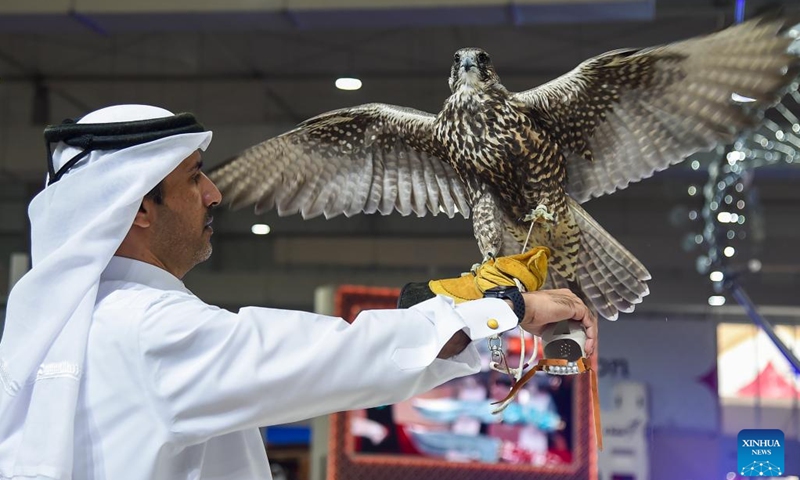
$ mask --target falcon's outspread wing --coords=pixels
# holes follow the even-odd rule
[[[433,115],[411,109],[383,104],[368,104],[323,114],[305,121],[295,129],[250,148],[235,158],[210,172],[209,176],[221,190],[226,201],[237,207],[255,203],[257,212],[276,208],[280,216],[301,213],[305,219],[323,214],[328,218],[342,214],[349,216],[363,212],[389,214],[394,209],[404,215],[415,213],[422,217],[429,211],[435,215],[442,211],[452,218],[458,211],[467,219],[469,210],[464,187],[454,170],[438,157],[432,142]]]
[[[719,143],[731,141],[737,133],[756,124],[763,109],[777,102],[782,89],[794,78],[799,58],[786,53],[792,39],[781,34],[792,25],[785,19],[763,17],[741,24],[717,33],[655,48],[613,51],[588,60],[569,73],[537,88],[514,94],[514,98],[526,104],[535,120],[543,124],[567,151],[568,193],[579,202],[617,190],[681,161],[690,154],[712,148]],[[755,101],[745,103],[732,100],[732,93]]]

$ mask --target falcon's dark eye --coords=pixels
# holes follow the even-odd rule
[[[454,56],[454,63],[459,63],[460,61],[460,56],[457,52]]]
[[[478,53],[477,58],[478,62],[484,64],[488,62],[489,61],[489,57],[487,53],[483,52],[479,52],[481,53]]]

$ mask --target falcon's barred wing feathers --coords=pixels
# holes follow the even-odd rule
[[[646,178],[698,151],[711,149],[719,143],[732,141],[737,133],[756,125],[763,109],[777,102],[783,89],[793,78],[798,66],[798,57],[786,53],[792,38],[781,34],[793,24],[782,18],[762,17],[740,24],[714,34],[653,48],[618,50],[589,59],[567,74],[539,87],[512,95],[515,99],[524,103],[535,121],[540,122],[567,150],[568,193],[579,202],[624,188],[630,183]],[[734,93],[755,100],[744,104],[731,99]]]
[[[209,176],[223,193],[223,198],[235,208],[255,203],[257,213],[275,208],[281,216],[299,213],[306,219],[323,214],[328,218],[343,214],[351,216],[362,212],[388,214],[395,210],[402,214],[423,216],[429,211],[435,215],[442,211],[451,218],[458,212],[468,219],[470,210],[465,189],[453,168],[437,156],[432,145],[434,115],[412,109],[383,104],[367,104],[329,112],[303,122],[293,130],[249,148],[238,156],[211,171]]]

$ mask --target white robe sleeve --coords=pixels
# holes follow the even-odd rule
[[[244,308],[237,314],[208,305],[189,293],[171,292],[162,296],[147,309],[139,330],[139,347],[143,381],[164,421],[179,444],[195,444],[215,436],[246,428],[291,422],[333,412],[391,404],[428,390],[453,378],[479,372],[480,360],[474,345],[449,360],[435,359],[441,349],[457,330],[463,329],[473,340],[511,329],[517,325],[517,318],[505,302],[498,299],[482,299],[454,306],[448,297],[436,297],[408,309],[363,311],[351,325],[341,318],[303,312],[253,307]],[[490,318],[496,319],[500,327],[492,329],[486,325]]]

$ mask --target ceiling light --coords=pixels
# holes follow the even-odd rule
[[[269,225],[265,224],[254,224],[251,228],[251,232],[256,235],[266,235],[270,233],[271,229]]]
[[[726,257],[731,257],[735,254],[735,250],[734,247],[728,246],[724,248],[723,253]]]
[[[710,296],[708,299],[708,304],[711,306],[720,306],[724,305],[726,300],[724,296],[714,295],[715,296]]]
[[[722,281],[724,277],[723,273],[720,271],[714,271],[710,273],[710,280],[716,282]]]
[[[338,89],[343,90],[348,90],[350,91],[355,90],[359,90],[362,86],[362,82],[358,78],[346,77],[342,77],[335,80],[335,85]]]

